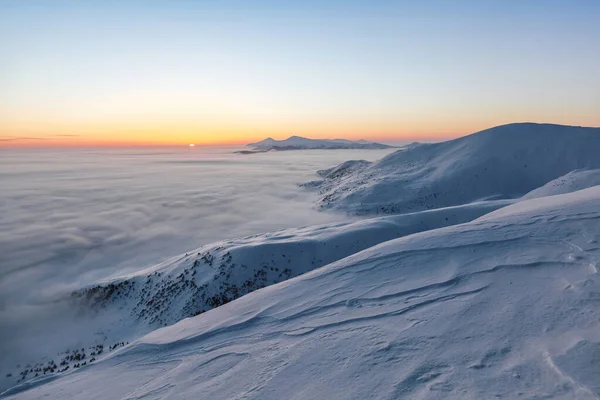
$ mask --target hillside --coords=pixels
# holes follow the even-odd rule
[[[429,144],[417,143],[395,152],[374,163],[344,164],[352,166],[351,171],[343,165],[337,168],[338,173],[331,177],[330,170],[322,171],[323,181],[311,182],[309,187],[317,190],[319,194],[318,206],[323,209],[337,209],[356,214],[377,214],[404,213],[468,203],[474,201],[495,198],[518,198],[539,187],[574,170],[600,168],[600,128],[588,128],[543,124],[520,123],[496,127],[451,141]]]
[[[71,313],[45,323],[41,334],[33,332],[29,340],[23,339],[23,345],[31,348],[42,345],[46,358],[26,359],[21,351],[3,354],[3,362],[11,361],[12,368],[4,372],[12,374],[10,378],[0,377],[3,388],[34,378],[36,374],[45,376],[88,361],[97,354],[96,346],[102,345],[106,354],[116,344],[133,340],[153,330],[205,312],[256,290],[294,277],[338,260],[382,242],[426,230],[467,222],[510,203],[505,201],[495,201],[404,215],[375,218],[353,222],[292,229],[214,243],[170,259],[151,268],[76,291],[66,300]],[[74,349],[88,349],[81,353],[87,356],[83,359],[69,359],[74,354],[65,350]],[[51,360],[57,367],[52,371],[43,371]]]
[[[466,224],[427,231],[388,241],[296,278],[257,291],[201,315],[155,331],[94,364],[62,375],[57,379],[29,383],[31,389],[9,398],[29,399],[48,398],[96,399],[111,398],[145,399],[174,398],[247,399],[388,399],[392,398],[457,399],[510,398],[597,399],[600,394],[598,359],[600,352],[600,322],[598,266],[600,262],[598,219],[600,215],[600,187],[596,187],[578,192],[525,201],[501,209]]]
[[[342,139],[310,139],[297,136],[292,136],[284,140],[277,140],[270,138],[257,142],[246,145],[251,148],[251,151],[260,152],[275,150],[279,151],[290,150],[328,149],[381,149],[392,148],[393,146],[362,140],[354,141]]]
[[[312,271],[339,265],[349,269],[349,274],[314,283],[328,293],[331,285],[340,288],[329,295],[336,297],[355,292],[374,293],[393,291],[398,284],[415,294],[397,297],[404,305],[454,288],[454,283],[438,288],[427,273],[406,272],[405,268],[432,268],[435,277],[462,276],[461,268],[486,267],[491,260],[525,260],[526,269],[533,262],[532,275],[537,277],[539,261],[526,261],[546,256],[546,245],[554,242],[557,251],[563,246],[573,249],[569,263],[578,265],[586,249],[596,250],[596,233],[592,226],[596,215],[591,205],[600,203],[598,188],[563,195],[600,184],[599,129],[530,124],[513,124],[494,128],[452,141],[433,144],[414,143],[374,163],[355,159],[318,172],[321,179],[303,185],[320,193],[321,208],[334,208],[360,214],[394,213],[398,214],[352,222],[292,229],[210,244],[133,274],[113,278],[78,290],[56,303],[66,311],[35,325],[19,339],[19,346],[4,353],[1,362],[0,391],[16,384],[12,394],[54,379],[62,382],[74,369],[81,373],[102,359],[112,360],[115,353],[131,352],[120,348],[152,331],[191,317],[216,314],[223,325],[229,322],[229,303],[239,304],[238,298],[254,299],[252,292],[271,291],[268,287],[307,274],[312,277]],[[302,324],[310,327],[331,316],[320,311],[329,298],[307,289],[307,297],[292,294],[299,303],[293,307],[304,308]],[[386,307],[387,295],[373,299],[369,294],[367,303],[359,302],[359,320],[370,318],[370,307]],[[577,377],[572,381],[587,389],[551,392],[558,398],[597,390],[587,384],[588,377]],[[453,237],[476,232],[484,246],[446,244],[462,241]],[[564,271],[562,261],[552,263],[544,271],[558,279]],[[578,218],[587,247],[571,239]],[[549,227],[565,222],[566,235],[551,236]],[[417,392],[439,394],[432,386],[425,385],[429,391],[396,393],[390,397],[415,396]],[[340,321],[341,332],[336,329],[337,322],[327,326],[328,335],[339,336],[347,324]],[[514,245],[495,238],[498,226],[504,238],[518,237]],[[364,284],[355,281],[363,278],[363,267],[376,271]],[[363,257],[385,267],[365,266],[354,261]],[[256,326],[261,336],[269,337],[268,324]],[[508,262],[500,268],[512,275],[514,265]],[[440,240],[431,246],[424,238],[439,235]],[[431,251],[431,266],[428,260],[419,258],[423,251]],[[201,373],[214,373],[211,360]],[[297,328],[310,340],[312,329]],[[420,290],[421,282],[430,282],[431,290]],[[482,360],[472,368],[476,370],[488,368]],[[246,332],[242,325],[240,333],[252,338],[255,331]],[[422,244],[408,250],[404,247],[413,241]],[[355,308],[353,298],[347,298],[347,308]],[[330,397],[330,393],[310,392],[316,396]],[[495,301],[484,297],[482,308]],[[265,299],[263,310],[271,310],[270,303]],[[506,298],[519,298],[505,289]],[[274,289],[277,296],[287,297],[280,289]],[[547,253],[561,261],[561,253]],[[540,238],[537,233],[547,231],[549,236]],[[253,397],[243,390],[237,396]],[[573,286],[570,275],[562,278]],[[279,317],[267,313],[271,322]],[[528,237],[534,232],[539,243]],[[377,249],[386,249],[382,259]],[[414,357],[421,357],[421,352],[415,350]],[[220,330],[209,334],[220,337]],[[529,290],[519,282],[519,289]],[[286,336],[297,335],[293,329]],[[167,342],[178,341],[168,336]]]
[[[587,188],[598,185],[600,185],[600,170],[596,169],[590,170],[576,170],[553,180],[541,187],[533,190],[521,198],[524,200],[561,194],[569,193]]]

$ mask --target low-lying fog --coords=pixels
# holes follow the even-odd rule
[[[247,155],[233,154],[234,148],[198,148],[179,148],[72,149],[0,150],[0,355],[0,369],[3,375],[14,370],[19,362],[38,362],[40,356],[51,356],[65,334],[77,336],[76,310],[69,309],[69,302],[61,301],[73,290],[97,281],[143,268],[217,240],[239,237],[285,228],[323,223],[350,218],[344,215],[319,212],[313,209],[314,194],[296,185],[316,178],[316,171],[353,158],[376,160],[392,150],[322,150],[268,153]]]
[[[283,228],[322,223],[347,218],[343,215],[318,212],[312,208],[313,194],[296,186],[314,178],[317,170],[351,159],[378,159],[392,150],[350,150],[281,152],[247,155],[233,154],[233,148],[198,148],[193,149],[181,148],[157,148],[34,150],[0,150],[0,312],[5,318],[13,307],[39,304],[93,281],[149,265],[216,240],[243,236]]]

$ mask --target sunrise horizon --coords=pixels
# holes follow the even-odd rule
[[[331,131],[296,131],[284,132],[266,131],[258,133],[211,134],[201,133],[196,134],[179,131],[123,131],[115,135],[89,134],[38,134],[4,135],[0,136],[0,148],[50,148],[125,147],[179,147],[193,144],[198,147],[241,146],[268,138],[279,140],[284,140],[294,136],[299,136],[311,139],[334,139],[365,140],[384,143],[394,143],[415,141],[432,142],[454,139],[484,130],[499,126],[518,123],[525,123],[593,127],[599,127],[600,124],[590,124],[551,122],[543,120],[516,120],[509,122],[493,123],[467,129],[463,131],[442,131],[432,132],[424,129],[398,133],[371,133],[367,131],[356,132],[339,130]]]
[[[237,0],[224,4],[205,2],[185,2],[172,5],[160,2],[82,3],[63,1],[6,1],[0,7],[0,52],[3,62],[0,78],[0,147],[175,145],[219,145],[242,144],[270,136],[280,139],[293,135],[315,138],[342,138],[381,141],[449,139],[504,124],[525,121],[581,126],[600,126],[600,89],[595,68],[599,61],[590,33],[598,30],[591,3],[579,8],[560,3],[533,2],[524,7],[513,4],[504,7],[472,2],[415,4],[382,1],[372,5],[353,1],[324,4],[310,1],[287,6],[268,0],[261,0],[251,7]]]

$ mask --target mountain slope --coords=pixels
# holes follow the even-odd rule
[[[259,399],[382,399],[401,398],[444,399],[517,398],[596,399],[600,394],[598,359],[600,352],[600,281],[597,268],[600,262],[600,186],[573,193],[525,201],[501,209],[469,223],[411,235],[381,244],[296,278],[263,289],[201,315],[155,331],[100,362],[18,394],[15,398],[156,399],[162,398]]]
[[[343,176],[327,177],[320,183],[314,183],[310,186],[319,190],[319,206],[324,209],[338,209],[358,214],[403,213],[467,203],[473,201],[491,198],[516,198],[574,170],[600,168],[600,128],[587,128],[555,125],[522,123],[500,126],[447,142],[428,144],[415,144],[395,152],[372,164],[362,164]]]
[[[246,145],[256,151],[283,150],[323,149],[381,149],[392,148],[393,146],[362,140],[356,141],[352,141],[344,139],[310,139],[297,136],[292,136],[284,140],[276,140],[269,138],[259,142]]]
[[[107,354],[109,348],[117,343],[131,341],[157,328],[172,324],[222,305],[253,291],[310,271],[385,241],[418,232],[470,221],[489,212],[511,203],[504,201],[492,201],[482,203],[396,216],[390,216],[346,223],[298,228],[214,243],[178,256],[145,270],[75,291],[67,300],[69,311],[44,323],[42,332],[31,331],[31,338],[21,338],[22,346],[31,349],[41,344],[45,353],[34,359],[27,359],[18,348],[3,354],[3,374],[11,373],[13,377],[0,376],[0,389],[21,383],[38,375],[50,376],[35,370],[45,368],[51,360],[58,366],[53,373],[89,360],[96,346],[103,345]],[[87,357],[82,360],[71,360],[65,350],[86,348]],[[21,368],[13,369],[19,363]]]
[[[245,238],[214,243],[132,275],[73,293],[72,300],[79,305],[94,310],[110,308],[129,309],[132,317],[145,320],[153,327],[169,325],[187,317],[193,316],[219,306],[253,291],[310,271],[386,241],[426,230],[467,222],[511,203],[506,201],[490,201],[409,214],[370,219],[354,222],[284,230],[279,232],[256,235]]]
[[[594,169],[590,170],[576,170],[549,182],[543,186],[533,190],[521,198],[524,200],[562,194],[569,193],[587,188],[598,185],[600,185],[600,169]]]

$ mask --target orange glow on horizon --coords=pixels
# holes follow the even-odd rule
[[[363,139],[378,142],[411,141],[441,141],[462,136],[495,126],[515,122],[546,122],[570,125],[599,126],[598,123],[581,124],[567,118],[557,121],[523,119],[519,121],[499,118],[473,117],[468,120],[457,118],[434,118],[428,115],[409,115],[402,124],[389,117],[375,121],[336,118],[331,120],[295,121],[276,120],[267,125],[264,121],[237,121],[227,124],[200,124],[189,121],[149,121],[144,124],[132,122],[91,123],[92,121],[76,121],[71,124],[48,120],[44,121],[37,120],[34,126],[30,121],[0,121],[0,148],[69,147],[126,146],[188,146],[193,143],[197,146],[236,146],[243,145],[270,137],[280,140],[296,135],[314,139],[341,138],[353,140]]]
[[[193,143],[197,146],[230,146],[243,145],[270,137],[280,140],[296,135],[314,139],[339,138],[354,140],[363,139],[371,141],[428,140],[436,140],[459,136],[470,132],[442,130],[433,131],[424,128],[412,127],[399,128],[389,123],[375,123],[357,122],[336,123],[320,121],[316,123],[289,123],[282,122],[271,126],[245,127],[232,125],[223,127],[203,126],[194,126],[194,124],[157,124],[153,127],[133,126],[114,127],[115,124],[103,124],[91,128],[80,124],[72,125],[43,122],[36,123],[37,129],[32,129],[26,124],[13,124],[2,131],[10,133],[0,135],[0,147],[84,147],[107,146],[188,146]],[[294,129],[285,128],[291,125]]]
[[[271,133],[240,135],[199,135],[179,134],[171,132],[162,134],[135,135],[131,136],[126,135],[80,136],[73,136],[65,137],[49,135],[25,135],[3,136],[0,142],[0,148],[27,148],[50,147],[119,147],[142,146],[183,146],[187,147],[218,146],[240,146],[259,141],[269,137],[279,140],[283,140],[295,135],[315,139],[331,139],[340,138],[352,140],[363,139],[376,142],[388,142],[410,140],[420,140],[424,141],[449,139],[460,135],[446,133],[427,135],[407,133],[402,134],[392,133],[346,133],[334,132],[321,134],[310,132]]]

